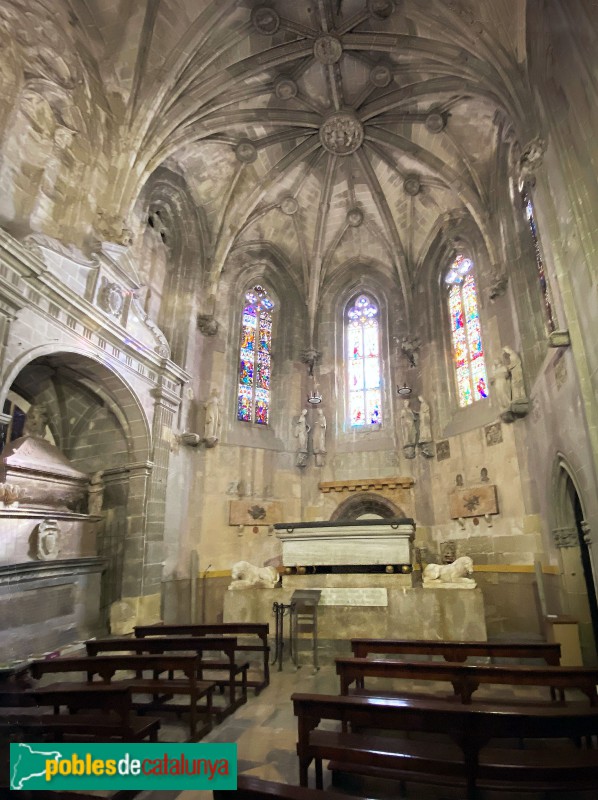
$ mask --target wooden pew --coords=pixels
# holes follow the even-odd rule
[[[173,712],[180,716],[183,711],[190,711],[190,736],[192,741],[202,737],[211,730],[212,700],[215,683],[201,680],[197,677],[201,662],[200,655],[177,655],[169,653],[156,655],[150,654],[60,658],[35,662],[30,665],[30,673],[36,680],[47,674],[86,673],[88,683],[81,687],[101,685],[99,680],[109,685],[127,686],[136,694],[148,694],[153,696],[152,702],[134,703],[136,710],[157,712]],[[189,705],[167,704],[174,694],[189,696]],[[135,678],[116,677],[116,672],[135,672]],[[69,683],[51,684],[52,689],[68,689]],[[205,724],[198,731],[197,726],[198,716],[203,713]],[[182,677],[174,677],[175,672],[182,673]],[[205,698],[205,704],[200,706],[200,700]],[[149,672],[151,677],[143,676]]]
[[[578,689],[587,695],[591,705],[598,705],[598,670],[593,668],[549,666],[543,667],[520,665],[476,665],[447,662],[416,662],[383,660],[339,658],[336,662],[336,671],[340,678],[341,695],[349,695],[351,684],[356,683],[355,694],[366,694],[365,677],[396,679],[446,681],[451,683],[455,694],[459,695],[463,703],[470,703],[472,695],[481,683],[520,686],[545,686],[553,690],[557,688],[563,693],[565,689]],[[368,693],[388,696],[390,692],[374,690]]]
[[[540,659],[549,665],[558,666],[560,662],[560,644],[544,642],[463,642],[435,640],[403,640],[352,638],[351,643],[352,654],[357,658],[364,658],[371,654],[402,655],[420,655],[439,656],[450,662],[464,662],[469,657],[478,659],[483,657],[498,658]]]
[[[330,759],[333,770],[448,786],[465,784],[467,800],[474,800],[478,787],[504,791],[525,790],[581,791],[595,789],[598,779],[598,749],[576,749],[571,742],[526,750],[486,746],[493,739],[571,739],[576,741],[598,735],[598,708],[562,707],[548,706],[518,709],[504,707],[455,705],[419,698],[384,698],[294,694],[291,698],[298,721],[298,745],[300,785],[307,786],[309,764],[315,762],[316,788],[323,788],[322,759]],[[321,720],[336,720],[347,726],[447,735],[448,742],[419,740],[318,729]]]
[[[73,737],[87,741],[142,741],[146,739],[156,743],[160,720],[152,718],[140,718],[135,715],[132,703],[132,690],[130,686],[87,685],[59,688],[47,687],[0,693],[0,729],[3,738],[15,735],[24,737],[32,741],[40,741],[39,737],[52,741],[68,740]],[[38,711],[46,707],[54,709],[54,713]],[[88,714],[92,710],[99,713]]]
[[[215,715],[220,719],[226,717],[247,701],[247,674],[249,663],[235,663],[235,652],[237,648],[237,641],[235,637],[206,637],[160,637],[136,638],[120,637],[90,640],[85,643],[88,656],[95,656],[100,653],[131,652],[138,654],[150,653],[157,654],[183,652],[191,652],[202,656],[198,676],[201,680],[204,669],[227,673],[226,679],[209,679],[223,689],[228,688],[228,704],[223,708],[213,707]],[[223,652],[227,660],[223,661],[205,660],[202,655],[206,652]],[[240,694],[237,698],[236,689],[240,689]],[[239,675],[240,681],[236,681]]]
[[[213,800],[273,800],[277,799],[282,800],[323,800],[323,796],[321,791],[307,788],[294,786],[260,779],[252,776],[242,774],[238,776],[237,790],[213,790]],[[332,800],[352,800],[345,795],[334,792],[326,791],[325,798]],[[353,795],[353,800],[360,800]]]
[[[248,680],[248,686],[254,688],[256,696],[264,688],[269,685],[270,680],[269,667],[269,660],[270,648],[268,644],[269,623],[222,623],[218,624],[160,624],[144,626],[135,626],[134,631],[135,637],[144,638],[150,636],[221,636],[225,635],[254,636],[259,637],[260,643],[237,642],[237,652],[261,652],[263,656],[263,680]]]

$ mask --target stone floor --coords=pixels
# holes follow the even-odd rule
[[[324,665],[316,674],[311,667],[305,666],[298,670],[286,663],[282,672],[273,672],[270,686],[255,698],[251,689],[249,701],[203,739],[204,742],[236,742],[238,746],[238,772],[296,785],[298,781],[297,757],[295,751],[297,725],[289,699],[292,692],[305,692],[338,694],[338,679],[332,665]],[[490,697],[508,702],[533,696],[546,698],[540,689],[481,686],[475,698]],[[429,787],[408,783],[405,798],[410,800],[455,800],[463,796],[460,790]],[[369,782],[366,790],[349,785],[341,790],[348,794],[393,800],[399,796],[398,784],[385,781]],[[181,792],[144,792],[138,800],[212,800],[211,791],[194,791]],[[425,694],[430,692],[446,695],[450,688],[447,684],[427,682],[396,682],[394,688]],[[164,722],[160,736],[162,741],[185,740],[186,726]],[[506,796],[511,800],[540,800],[540,794],[485,792],[482,800],[497,800]],[[595,800],[596,793],[580,793],[574,794],[550,793],[550,800]],[[330,786],[330,774],[324,769],[325,787]],[[310,771],[310,785],[313,785],[313,775]]]

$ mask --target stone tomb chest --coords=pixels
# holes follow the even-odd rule
[[[308,568],[316,568],[318,572],[363,572],[378,571],[371,568],[380,567],[380,571],[393,571],[412,572],[412,544],[415,533],[415,525],[412,519],[393,518],[389,519],[367,519],[343,522],[284,523],[275,525],[276,534],[282,544],[282,565],[289,570]]]

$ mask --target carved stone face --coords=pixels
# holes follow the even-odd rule
[[[25,435],[41,437],[45,436],[49,416],[47,408],[44,404],[37,404],[33,403],[27,413],[24,429]]]

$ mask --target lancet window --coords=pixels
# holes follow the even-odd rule
[[[536,267],[543,301],[546,323],[550,332],[553,332],[556,328],[550,291],[545,272],[544,264],[540,247],[538,232],[533,203],[530,196],[524,188],[521,194],[523,206],[525,214],[531,235],[534,248]]]
[[[272,336],[272,314],[274,303],[267,291],[261,285],[256,285],[246,293],[243,306],[239,365],[238,404],[237,418],[241,421],[265,425],[269,422],[271,402],[271,358]]]
[[[461,408],[488,397],[488,380],[482,339],[473,261],[459,253],[453,262],[445,278],[445,282],[449,287],[448,296],[454,364],[458,401]]]
[[[379,311],[378,307],[368,295],[362,294],[357,297],[347,310],[345,323],[346,337],[346,351],[348,387],[348,412],[350,425],[355,428],[376,425],[382,423]]]

